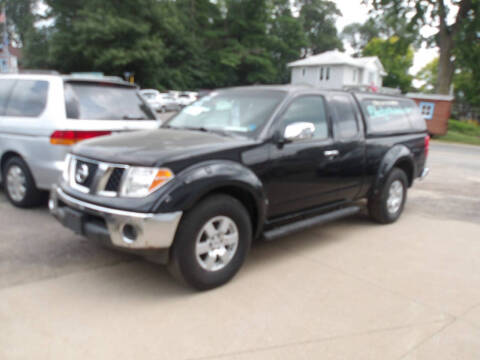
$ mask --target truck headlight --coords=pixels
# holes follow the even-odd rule
[[[127,172],[120,190],[120,196],[127,197],[136,197],[134,198],[144,197],[149,195],[175,177],[172,171],[166,168],[133,167],[130,167]]]

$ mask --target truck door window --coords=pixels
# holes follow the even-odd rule
[[[335,119],[334,124],[334,128],[336,136],[343,139],[349,139],[353,138],[357,136],[359,132],[358,123],[350,97],[345,95],[334,95],[330,103],[333,109]]]
[[[324,139],[328,138],[328,126],[325,108],[325,103],[323,97],[319,96],[305,96],[296,99],[289,105],[280,122],[280,129],[283,133],[284,129],[289,125],[298,122],[311,122],[315,127],[314,138],[319,139]]]
[[[30,117],[37,117],[44,111],[47,101],[48,87],[49,85],[47,81],[27,80],[17,80],[12,92],[8,100],[7,108],[5,114],[7,116]]]

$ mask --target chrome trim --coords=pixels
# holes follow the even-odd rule
[[[86,194],[90,192],[90,188],[80,185],[76,182],[75,175],[76,170],[77,166],[77,158],[73,157],[70,159],[69,170],[69,177],[68,182],[71,187],[76,190]]]
[[[104,219],[105,221],[112,245],[120,248],[131,249],[162,249],[169,248],[173,243],[178,225],[184,212],[180,211],[175,212],[154,214],[155,213],[140,213],[114,209],[96,205],[85,202],[72,197],[56,186],[52,188],[49,204],[50,211],[61,223],[65,215],[65,213],[59,205],[58,200],[60,200],[69,207],[80,211],[89,213]],[[126,225],[130,225],[134,227],[138,235],[136,240],[126,239],[123,233],[123,229]]]
[[[429,168],[425,167],[422,172],[420,178],[420,180],[422,180],[429,174],[430,170]]]
[[[99,212],[114,215],[132,217],[146,219],[156,215],[152,213],[140,213],[114,209],[96,205],[79,200],[67,194],[61,189],[58,187],[56,191],[60,198],[60,199],[69,205],[73,205],[77,209],[83,210],[87,209],[95,212]]]
[[[116,197],[120,195],[120,190],[123,180],[127,173],[127,170],[131,167],[128,165],[118,164],[100,161],[71,154],[70,158],[69,167],[69,178],[67,182],[72,188],[83,193],[97,195],[105,197]],[[97,165],[96,173],[90,188],[81,185],[76,182],[75,177],[76,165],[78,160],[85,162],[92,163]],[[105,188],[115,168],[120,168],[125,170],[120,183],[119,191],[105,191]]]
[[[333,150],[328,150],[324,151],[324,155],[327,157],[334,157],[339,155],[339,151],[335,149]]]

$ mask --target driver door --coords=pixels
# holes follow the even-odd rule
[[[309,123],[314,125],[314,132],[309,136],[294,140],[283,139],[271,145],[271,166],[265,179],[265,187],[269,203],[269,210],[268,217],[270,218],[333,203],[340,199],[336,192],[338,185],[336,177],[336,151],[333,140],[331,126],[324,97],[319,95],[304,95],[294,99],[283,114],[274,125],[274,130],[282,139],[289,125],[301,123]]]

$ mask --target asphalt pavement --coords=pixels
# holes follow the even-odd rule
[[[172,280],[163,267],[151,264],[132,256],[105,249],[71,233],[51,218],[46,208],[19,210],[10,206],[0,191],[0,359],[114,359],[135,357],[143,359],[479,359],[480,350],[480,147],[432,143],[429,158],[430,174],[425,181],[416,183],[410,191],[404,214],[397,223],[386,226],[375,225],[362,214],[268,243],[256,243],[243,270],[229,284],[208,292],[195,292]]]

